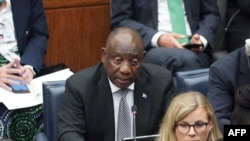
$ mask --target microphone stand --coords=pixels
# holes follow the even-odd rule
[[[136,141],[136,118],[137,110],[137,106],[135,105],[132,106],[133,122],[133,133],[134,141]]]

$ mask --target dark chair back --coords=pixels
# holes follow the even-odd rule
[[[43,88],[43,107],[44,113],[43,117],[44,123],[44,133],[41,133],[36,136],[36,140],[39,141],[55,141],[57,140],[58,130],[58,113],[63,99],[65,88],[65,80],[60,80],[62,81],[52,81],[44,82],[42,86]]]
[[[207,88],[209,76],[209,68],[205,68],[203,69],[193,70],[189,71],[177,72],[174,78],[175,89],[177,93],[180,93],[193,90],[196,91],[198,91],[205,95],[206,95],[207,91]]]

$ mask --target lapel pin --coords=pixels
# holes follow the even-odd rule
[[[147,99],[147,95],[144,93],[143,92],[142,97],[145,99]]]

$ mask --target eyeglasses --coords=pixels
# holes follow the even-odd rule
[[[202,123],[196,123],[192,125],[191,125],[184,123],[176,124],[175,126],[179,132],[183,133],[184,134],[188,133],[189,132],[191,127],[193,127],[196,133],[200,133],[205,131],[207,127],[208,123],[200,122]]]

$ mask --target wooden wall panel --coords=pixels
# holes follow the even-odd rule
[[[82,69],[93,65],[100,61],[101,47],[104,46],[107,37],[110,30],[110,8],[109,3],[101,2],[104,0],[93,0],[88,3],[86,0],[82,1],[76,0],[71,0],[70,4],[63,0],[43,0],[44,3],[46,16],[48,23],[50,35],[48,46],[48,51],[45,57],[45,63],[49,66],[54,65],[60,63],[64,63],[68,66],[74,71],[78,71]],[[57,7],[56,3],[60,2],[61,6]],[[83,2],[78,4],[76,6],[77,2]],[[93,1],[98,2],[93,4]]]
[[[60,8],[72,7],[87,6],[93,6],[102,5],[106,5],[110,3],[110,0],[43,0],[43,2],[45,6],[46,9],[50,9],[53,8],[51,9]]]

